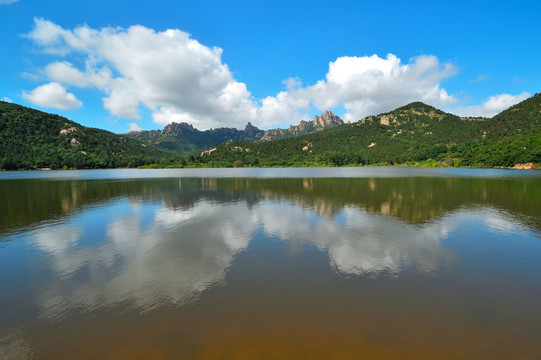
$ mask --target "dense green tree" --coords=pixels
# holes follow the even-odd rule
[[[220,145],[214,153],[200,157],[202,161],[216,161],[230,163],[240,159],[248,166],[301,166],[305,165],[336,166],[404,163],[409,162],[419,162],[446,161],[447,165],[492,167],[501,166],[508,167],[518,163],[532,162],[540,164],[541,130],[541,95],[538,94],[492,118],[463,118],[443,112],[425,104],[417,102],[377,116],[370,116],[357,123],[338,126],[324,131],[293,138],[282,139],[274,141],[253,143],[237,141],[230,142]]]
[[[132,139],[103,130],[83,126],[61,116],[50,114],[7,102],[0,102],[0,169],[31,169],[50,168],[54,169],[71,168],[93,168],[134,167],[154,163],[170,154],[143,144],[136,140]]]
[[[537,94],[491,118],[461,118],[419,102],[412,103],[387,113],[368,117],[356,123],[340,125],[301,136],[269,141],[228,141],[218,146],[216,151],[207,154],[193,153],[186,158],[173,155],[136,140],[102,130],[85,127],[65,118],[5,102],[0,102],[0,169],[6,169],[144,167],[232,167],[236,165],[269,167],[276,166],[339,166],[406,163],[414,165],[420,161],[429,166],[441,165],[487,167],[509,167],[515,164],[528,162],[541,163],[541,94]]]

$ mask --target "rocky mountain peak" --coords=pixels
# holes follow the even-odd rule
[[[315,116],[313,122],[315,126],[320,127],[325,127],[344,124],[343,120],[339,117],[332,113],[331,111],[327,110],[325,113],[319,116]]]
[[[244,133],[249,136],[253,137],[257,135],[257,134],[262,131],[258,128],[252,125],[251,122],[248,122],[244,130]]]
[[[163,130],[162,133],[174,133],[178,132],[182,130],[191,131],[191,132],[196,131],[192,125],[184,122],[180,123],[177,123],[173,122],[173,123],[166,125]]]

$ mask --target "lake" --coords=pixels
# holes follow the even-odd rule
[[[541,171],[368,167],[364,168],[113,170],[18,172],[0,172],[0,359],[507,359],[539,359],[541,352]]]

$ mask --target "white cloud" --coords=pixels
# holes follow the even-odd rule
[[[460,116],[474,116],[491,117],[528,98],[532,95],[527,92],[523,92],[517,95],[503,94],[492,96],[480,105],[475,105],[450,109],[451,112]]]
[[[84,25],[69,31],[44,19],[35,19],[35,28],[27,36],[49,54],[67,55],[71,53],[81,53],[87,56],[87,69],[80,71],[68,62],[56,62],[48,65],[45,71],[50,80],[60,82],[67,85],[86,86],[91,83],[105,92],[104,105],[112,114],[123,118],[136,119],[140,117],[138,107],[143,104],[153,110],[155,123],[166,124],[182,118],[200,127],[216,127],[225,124],[240,126],[255,118],[257,106],[251,98],[245,84],[235,81],[228,67],[221,62],[222,49],[218,48],[209,48],[192,39],[189,34],[178,30],[167,30],[161,33],[142,26],[133,26],[127,29],[116,28],[92,29]],[[99,77],[103,80],[100,85],[88,78],[96,74],[96,70],[88,69],[88,63],[101,64],[101,73],[111,75]]]
[[[34,104],[39,106],[59,109],[64,110],[72,110],[80,108],[82,106],[82,102],[77,99],[73,93],[67,92],[63,86],[56,82],[52,82],[44,85],[40,86],[29,92],[24,92],[23,90],[22,96]]]
[[[30,80],[36,82],[38,82],[43,80],[43,76],[37,73],[32,72],[20,71],[19,74],[21,78]]]
[[[173,29],[160,32],[138,25],[127,28],[103,28],[98,30],[82,25],[70,30],[43,19],[37,18],[33,29],[27,36],[48,53],[65,56],[75,55],[84,57],[85,69],[80,69],[66,60],[49,64],[44,71],[49,80],[68,86],[94,86],[104,92],[103,105],[112,115],[128,119],[140,119],[140,105],[150,108],[155,123],[163,125],[173,122],[188,122],[200,129],[225,126],[243,127],[248,121],[262,128],[298,123],[306,113],[342,106],[348,111],[342,116],[347,120],[357,121],[367,115],[388,111],[413,101],[423,101],[435,106],[448,106],[459,101],[440,86],[440,82],[456,73],[456,67],[451,64],[441,63],[436,56],[419,56],[404,65],[397,56],[390,54],[384,59],[376,55],[359,57],[341,57],[330,63],[326,77],[312,85],[303,85],[300,79],[292,78],[282,81],[287,90],[262,99],[254,99],[245,84],[235,80],[228,66],[221,61],[222,48],[204,46],[184,31]]]
[[[94,86],[100,89],[107,89],[111,81],[112,77],[110,69],[106,68],[97,68],[91,58],[86,63],[85,71],[83,72],[78,69],[71,63],[67,61],[58,62],[54,62],[47,65],[44,70],[45,76],[52,81],[71,86],[84,87]]]
[[[71,63],[65,61],[63,62],[55,62],[50,64],[46,66],[45,71],[46,75],[51,79],[57,82],[62,83],[68,85],[73,85],[83,87],[88,85],[88,82],[84,74],[77,69],[73,67]]]
[[[435,106],[448,105],[457,102],[456,98],[450,95],[440,87],[440,82],[456,73],[456,67],[450,64],[441,64],[435,56],[420,56],[411,60],[409,64],[401,64],[401,60],[393,54],[388,54],[384,60],[376,55],[360,57],[341,57],[329,64],[329,70],[325,80],[321,80],[307,89],[317,108],[322,110],[340,105],[344,106],[349,112],[343,116],[347,120],[356,121],[368,115],[387,111],[414,101],[422,101]]]
[[[12,103],[13,101],[9,98],[4,96],[2,99],[2,101],[9,102],[7,103]]]
[[[123,78],[116,78],[110,84],[111,88],[110,95],[103,98],[103,104],[106,109],[110,111],[110,113],[119,117],[129,119],[141,119],[138,110],[140,100],[136,95],[136,89],[129,79]]]
[[[16,2],[18,2],[18,0],[0,0],[0,5],[7,5],[12,4]]]
[[[486,82],[486,81],[490,80],[490,76],[485,74],[484,74],[476,77],[475,79],[471,80],[471,82],[478,83],[482,82]]]
[[[299,77],[292,77],[290,78],[284,79],[282,82],[286,87],[287,90],[290,91],[296,90],[302,87],[302,83]]]
[[[72,31],[66,30],[50,21],[39,18],[34,18],[35,28],[26,36],[38,44],[46,53],[60,55],[65,55],[74,52],[88,53],[89,49],[93,48],[97,45],[98,35],[97,31],[89,28],[87,25],[78,26]]]
[[[137,132],[142,130],[142,128],[136,123],[132,122],[128,124],[129,126],[129,130],[130,132],[133,131]]]

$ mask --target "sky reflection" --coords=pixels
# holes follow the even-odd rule
[[[152,205],[152,221],[144,219],[145,205],[131,206],[127,201],[122,213],[105,221],[106,239],[95,246],[81,246],[84,224],[67,223],[34,231],[32,238],[36,248],[48,255],[52,276],[46,290],[41,293],[39,304],[42,315],[48,318],[61,318],[75,309],[90,310],[99,307],[125,304],[146,311],[165,304],[181,305],[194,300],[208,288],[225,285],[227,269],[233,265],[237,254],[247,249],[255,236],[279,239],[288,244],[313,246],[328,255],[330,268],[338,274],[376,276],[381,272],[397,275],[404,269],[413,268],[425,272],[433,271],[443,264],[450,264],[459,257],[455,252],[442,246],[441,241],[458,225],[452,222],[436,222],[420,226],[409,225],[390,217],[368,213],[356,207],[345,208],[339,216],[329,218],[318,215],[311,209],[286,202],[265,201],[249,206],[243,201],[217,203],[210,198],[196,202],[192,207],[181,209]]]
[[[423,179],[222,179],[202,178],[198,179],[168,179],[84,182],[66,181],[37,183],[32,180],[15,184],[21,192],[40,200],[32,219],[45,219],[20,228],[6,227],[28,240],[33,250],[25,254],[17,249],[19,256],[38,259],[37,300],[40,315],[50,319],[59,319],[74,312],[122,305],[145,312],[163,305],[179,306],[196,301],[205,290],[227,285],[228,270],[233,267],[239,254],[243,254],[243,261],[253,269],[266,257],[251,251],[264,244],[279,241],[291,256],[295,255],[298,269],[309,268],[312,261],[325,261],[326,271],[336,277],[398,277],[407,272],[430,273],[455,264],[465,255],[454,244],[460,238],[495,233],[514,235],[534,231],[538,223],[535,204],[526,190],[536,190],[534,181],[429,178]],[[23,224],[27,206],[10,213],[12,224]],[[6,262],[12,274],[20,273],[20,262]],[[42,199],[34,189],[38,185],[45,187],[48,195]],[[310,248],[322,255],[316,259],[306,254]],[[501,196],[503,189],[513,193],[509,200]],[[14,242],[7,250],[20,248],[21,242]],[[517,207],[517,198],[521,199],[521,207]]]
[[[431,178],[308,178],[282,179],[168,178],[137,180],[39,180],[1,181],[0,237],[0,358],[77,358],[83,348],[86,358],[114,358],[114,349],[123,349],[128,359],[137,354],[149,358],[158,347],[173,358],[195,358],[214,346],[243,349],[248,345],[268,347],[271,334],[281,334],[284,343],[321,342],[311,335],[324,333],[334,350],[344,347],[343,339],[351,339],[349,351],[387,338],[387,345],[402,355],[414,340],[438,348],[443,344],[485,355],[516,348],[513,344],[523,344],[524,352],[540,353],[534,334],[539,330],[541,231],[539,200],[541,188],[537,179]],[[232,327],[238,332],[240,342],[229,341]],[[487,339],[472,344],[466,339]],[[401,338],[405,347],[395,344]]]

